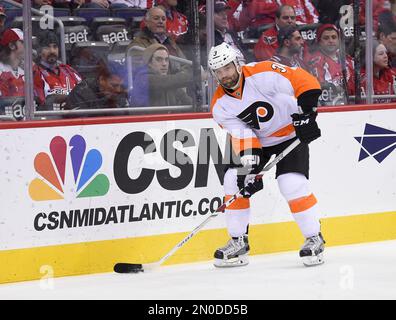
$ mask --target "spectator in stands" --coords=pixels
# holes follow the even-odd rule
[[[380,25],[378,29],[378,35],[377,37],[380,43],[381,43],[386,47],[388,55],[389,61],[389,65],[396,70],[396,24],[393,22],[391,22],[387,24]]]
[[[143,54],[144,65],[137,69],[134,75],[133,82],[133,89],[130,95],[130,104],[137,107],[150,106],[161,106],[184,105],[189,105],[192,103],[191,99],[186,93],[185,88],[193,83],[191,73],[181,72],[174,74],[169,74],[169,53],[167,48],[160,44],[154,44],[146,48]]]
[[[176,40],[181,36],[188,32],[188,20],[186,16],[181,13],[176,9],[179,0],[157,0],[157,5],[163,7],[165,11],[167,20],[166,21],[166,29],[168,34],[175,40]]]
[[[372,11],[371,9],[373,20],[373,27],[376,32],[379,25],[379,19],[381,14],[385,12],[390,12],[391,8],[391,4],[389,0],[373,0],[372,3]],[[360,10],[359,21],[360,25],[364,25],[366,24],[365,19],[365,10],[366,0],[359,0],[360,4]]]
[[[0,97],[24,96],[24,70],[23,66],[24,56],[23,33],[20,29],[12,28],[14,29],[6,29],[1,36],[0,41]]]
[[[396,95],[396,72],[389,67],[389,63],[387,51],[386,47],[381,43],[373,39],[373,91],[374,95]],[[365,56],[365,51],[363,48],[362,55],[363,69],[361,73],[361,84],[362,96],[365,96],[367,82],[367,78],[364,66]],[[380,98],[373,100],[377,103],[384,103],[395,102],[396,100],[395,98]]]
[[[235,51],[237,54],[238,60],[241,65],[245,65],[247,61],[243,46],[236,32],[230,30],[229,20],[228,17],[228,13],[231,8],[226,1],[222,0],[217,0],[214,5],[214,15],[215,37],[215,45],[219,45],[224,42],[228,43]],[[206,30],[200,29],[203,34],[202,43],[203,48],[202,53],[205,52],[205,56],[201,54],[201,63],[206,62],[207,58],[206,55]],[[200,27],[206,28],[206,5],[200,8],[201,19],[200,22]]]
[[[293,7],[297,18],[296,21],[297,24],[311,24],[318,23],[319,21],[319,15],[317,10],[311,0],[280,0],[281,5],[288,5]]]
[[[5,12],[5,11],[4,7],[0,5],[0,34],[2,33],[5,27],[5,23],[7,16]]]
[[[85,79],[76,86],[74,88],[67,97],[66,102],[65,109],[93,109],[116,108],[120,108],[128,106],[126,90],[125,66],[115,62],[110,62],[106,64],[102,62],[98,67],[98,77],[96,78]]]
[[[334,25],[330,24],[323,24],[317,30],[317,39],[318,49],[304,58],[312,73],[316,76],[324,88],[330,85],[333,90],[336,89],[335,96],[342,95],[345,102],[347,97],[348,92],[353,84],[353,61],[351,57],[347,55],[343,57],[340,53],[340,37],[338,28]],[[342,67],[345,61],[345,68]]]
[[[39,46],[39,61],[34,67],[34,83],[35,93],[38,98],[39,105],[44,105],[47,99],[47,105],[50,96],[56,97],[56,102],[61,103],[78,83],[82,80],[80,75],[69,65],[60,63],[58,60],[59,56],[59,44],[58,39],[54,31],[46,30],[41,33],[38,38]]]
[[[232,8],[233,11],[236,11],[236,7],[242,3],[242,9],[239,16],[237,31],[244,30],[247,28],[256,28],[266,25],[275,23],[276,13],[279,8],[278,1],[274,0],[265,0],[267,1],[259,0],[230,0],[229,4]]]
[[[283,5],[277,10],[276,14],[275,25],[271,28],[263,32],[257,43],[254,48],[254,53],[257,61],[260,61],[268,59],[274,55],[278,46],[277,38],[278,30],[289,25],[296,25],[296,14],[294,8],[288,5]]]
[[[270,60],[278,63],[292,67],[300,67],[308,70],[308,66],[304,62],[302,57],[304,48],[304,40],[301,35],[296,26],[291,25],[280,29],[278,33],[277,39],[279,46],[275,55],[270,58]]]
[[[185,58],[185,55],[173,39],[167,34],[166,27],[166,14],[163,8],[159,7],[153,7],[148,10],[144,19],[146,25],[143,30],[142,30],[136,34],[129,47],[136,46],[146,48],[155,43],[159,43],[165,46],[168,50],[169,54],[178,57]],[[139,60],[142,56],[142,52],[137,51],[135,50],[134,54],[135,59]]]

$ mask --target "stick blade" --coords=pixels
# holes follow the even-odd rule
[[[144,269],[142,264],[121,263],[120,263],[118,263],[114,265],[114,272],[119,273],[135,273],[144,272]]]

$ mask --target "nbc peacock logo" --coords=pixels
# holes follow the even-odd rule
[[[54,137],[50,143],[49,153],[41,152],[36,155],[34,161],[34,168],[41,177],[33,179],[29,186],[29,193],[31,198],[36,201],[60,200],[65,198],[65,189],[67,182],[67,171],[71,166],[73,177],[69,178],[74,180],[74,187],[70,189],[76,198],[96,197],[106,195],[109,189],[109,181],[107,176],[98,172],[102,165],[102,155],[97,149],[91,149],[87,151],[85,139],[79,135],[74,135],[70,140],[68,145],[63,137],[59,136]]]

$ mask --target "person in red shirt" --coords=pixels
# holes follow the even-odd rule
[[[277,39],[278,30],[289,25],[296,25],[296,14],[294,8],[288,5],[285,5],[280,7],[276,13],[275,25],[271,28],[263,32],[259,39],[254,48],[254,54],[258,62],[259,61],[266,60],[273,56],[276,52],[277,48],[279,47]]]
[[[58,40],[56,34],[52,31],[48,30],[39,35],[39,41],[39,60],[38,64],[34,66],[34,91],[38,99],[39,105],[44,105],[49,96],[57,95],[57,102],[62,102],[60,98],[63,96],[65,101],[67,96],[71,91],[82,79],[78,72],[68,65],[58,62],[59,54]]]
[[[280,0],[281,5],[289,5],[293,7],[295,11],[297,18],[297,24],[311,24],[318,23],[319,21],[319,16],[318,12],[316,8],[313,4],[311,0]]]
[[[372,11],[371,9],[373,20],[373,26],[375,31],[376,31],[379,25],[380,19],[380,15],[385,12],[391,10],[391,5],[390,1],[386,0],[373,0],[372,3]],[[365,9],[366,1],[364,0],[359,0],[360,4],[360,7],[359,22],[362,26],[366,24],[365,17]]]
[[[158,0],[157,3],[158,6],[162,6],[164,9],[166,14],[167,20],[166,24],[167,32],[175,41],[181,36],[186,34],[188,30],[188,21],[187,17],[175,9],[179,1],[175,0]]]
[[[396,23],[390,21],[389,23],[382,25],[381,24],[378,28],[378,34],[377,38],[381,44],[382,43],[386,48],[388,53],[389,62],[389,64],[396,72]]]
[[[24,96],[24,71],[23,66],[24,56],[23,33],[20,29],[12,28],[14,29],[6,29],[3,33],[0,40],[0,97],[11,97]]]
[[[324,24],[319,27],[317,31],[317,38],[318,49],[305,57],[305,59],[312,73],[316,76],[323,87],[327,87],[330,85],[333,90],[336,88],[337,92],[333,94],[332,100],[337,99],[338,102],[341,94],[343,102],[346,102],[347,95],[353,85],[353,59],[349,56],[345,56],[345,68],[343,73],[343,58],[340,53],[340,37],[338,28],[332,24]]]
[[[249,27],[252,28],[257,28],[261,26],[271,24],[275,22],[276,13],[279,7],[278,1],[274,0],[265,0],[267,1],[259,0],[233,0],[228,2],[234,12],[238,3],[242,3],[242,9],[240,13],[239,19],[239,30],[243,30]]]
[[[396,72],[389,67],[389,61],[386,47],[381,43],[373,39],[373,91],[374,95],[395,95],[396,91]],[[367,77],[364,67],[361,73],[361,89],[363,98],[365,95],[367,83]],[[386,103],[395,102],[396,100],[395,98],[374,98],[374,103]],[[364,51],[363,54],[364,57]]]
[[[280,29],[277,38],[279,46],[275,55],[270,58],[269,60],[288,66],[293,67],[299,67],[304,69],[308,71],[308,67],[302,58],[303,53],[304,49],[304,40],[296,26],[287,26]]]

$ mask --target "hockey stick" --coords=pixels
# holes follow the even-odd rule
[[[119,263],[115,264],[114,269],[115,273],[136,273],[140,272],[149,271],[155,269],[161,265],[179,249],[186,243],[206,225],[211,219],[215,217],[221,212],[222,212],[232,203],[238,198],[241,197],[245,188],[246,187],[242,188],[234,195],[220,206],[213,212],[202,222],[188,235],[176,245],[164,256],[158,261],[153,263],[143,264],[123,263]],[[263,169],[260,173],[256,175],[255,180],[262,179],[264,172],[268,171],[272,168],[288,154],[293,150],[300,144],[300,140],[298,138],[284,150],[272,161],[266,166]]]

